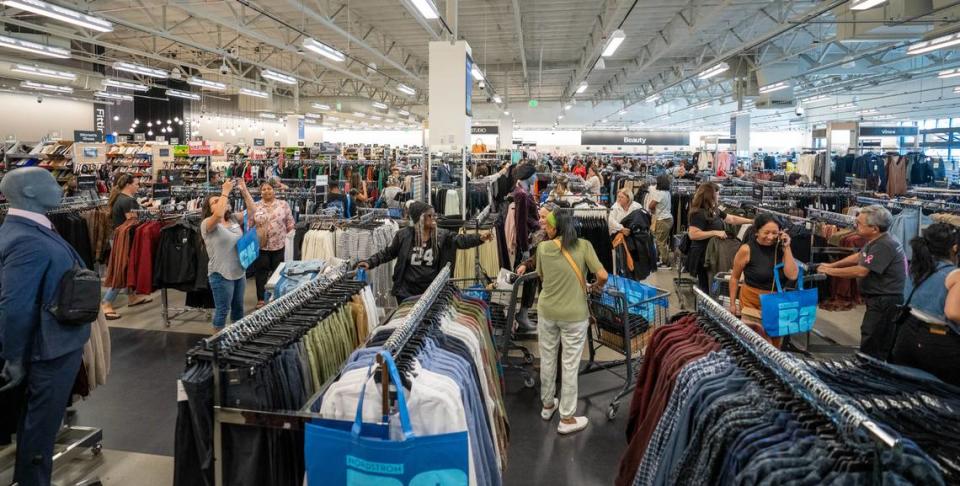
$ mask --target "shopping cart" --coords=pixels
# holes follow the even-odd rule
[[[683,276],[683,272],[687,255],[680,251],[681,241],[686,234],[686,229],[673,235],[673,248],[672,255],[674,268],[676,269],[677,275],[673,281],[676,294],[681,309],[687,310],[695,308],[695,301],[693,289],[697,284],[697,280],[688,276]]]
[[[580,371],[581,375],[605,370],[624,380],[624,385],[608,406],[607,417],[612,420],[616,417],[622,398],[631,392],[634,386],[635,367],[641,361],[650,335],[656,327],[664,325],[668,322],[669,306],[668,299],[670,292],[620,277],[611,276],[614,285],[609,284],[598,294],[591,294],[588,298],[588,304],[592,318],[588,331],[588,346],[589,360],[585,367]],[[596,358],[597,352],[602,346],[621,354],[625,359],[611,362],[597,363]],[[616,369],[623,365],[627,366],[624,374],[620,374]]]
[[[511,288],[496,288],[489,278],[479,279],[475,278],[457,279],[450,280],[461,287],[465,295],[483,300],[489,304],[494,343],[498,352],[498,360],[505,373],[508,369],[520,371],[525,388],[533,388],[537,383],[533,372],[534,356],[529,349],[516,341],[516,311],[519,305],[520,291],[524,283],[537,277],[536,272],[517,277]]]

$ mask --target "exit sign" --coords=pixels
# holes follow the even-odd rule
[[[529,107],[533,108],[537,107],[539,103],[538,100],[534,99],[531,99],[529,102]]]

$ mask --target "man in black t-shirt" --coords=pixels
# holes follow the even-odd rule
[[[907,273],[907,260],[900,243],[886,232],[893,220],[891,213],[881,206],[871,206],[861,209],[856,222],[857,232],[868,241],[861,251],[836,262],[820,265],[818,271],[834,278],[861,278],[859,285],[866,304],[866,310],[861,327],[861,351],[879,359],[888,360],[895,336],[894,318],[903,302],[903,291]]]

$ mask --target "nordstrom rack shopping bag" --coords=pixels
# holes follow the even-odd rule
[[[778,337],[810,331],[813,327],[815,321],[818,302],[818,291],[814,289],[803,289],[803,269],[799,269],[798,284],[798,290],[785,292],[783,291],[778,270],[782,268],[784,264],[777,264],[774,269],[775,280],[777,292],[760,296],[762,323],[765,332],[771,337]]]
[[[367,379],[361,391],[356,416],[354,422],[322,420],[307,424],[305,431],[305,460],[309,486],[435,486],[465,486],[469,483],[468,436],[466,431],[439,435],[414,436],[403,390],[397,369],[389,353],[382,351],[381,355],[389,371],[392,382],[397,384],[397,400],[402,436],[400,440],[390,440],[387,425],[362,424],[363,402]]]
[[[247,216],[245,213],[244,220],[244,232],[242,236],[237,242],[237,248],[242,267],[246,269],[255,262],[259,255],[260,248],[258,235],[256,231],[249,228]]]

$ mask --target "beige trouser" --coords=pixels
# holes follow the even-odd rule
[[[670,230],[673,225],[673,218],[668,218],[666,219],[657,220],[654,230],[654,234],[657,251],[661,262],[666,265],[670,265],[670,246],[669,244]]]
[[[561,418],[568,418],[573,417],[576,411],[578,396],[578,373],[589,321],[553,321],[540,316],[538,320],[538,336],[541,364],[540,376],[541,380],[541,398],[544,406],[552,406],[556,393],[556,381],[558,349],[562,342],[562,381],[559,408]]]

